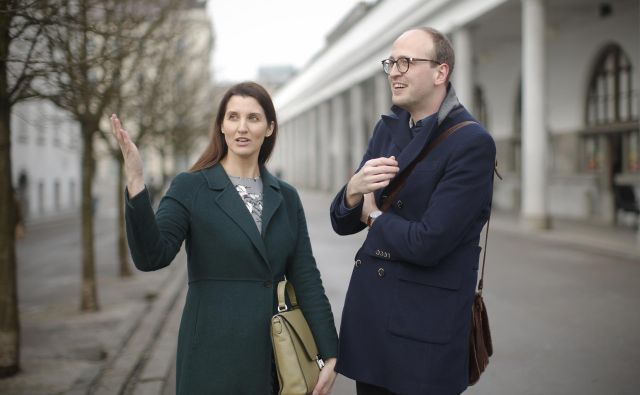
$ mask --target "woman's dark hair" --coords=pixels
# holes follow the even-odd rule
[[[260,85],[254,82],[243,82],[230,87],[225,93],[220,102],[216,116],[215,122],[212,129],[210,142],[204,152],[188,171],[195,172],[213,166],[226,156],[228,149],[224,136],[221,131],[222,124],[224,119],[228,103],[232,96],[251,97],[257,100],[265,114],[268,127],[273,123],[273,131],[270,136],[265,138],[259,152],[258,161],[259,165],[264,165],[268,160],[273,150],[277,135],[278,125],[275,108],[268,92]]]

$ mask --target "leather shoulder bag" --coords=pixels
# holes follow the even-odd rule
[[[487,245],[491,213],[491,205],[487,222],[481,272],[481,274],[472,306],[472,319],[470,339],[469,376],[469,385],[473,385],[477,382],[489,363],[489,357],[493,355],[493,347],[487,311],[482,295],[484,283],[484,272],[486,260]],[[499,179],[503,179],[497,171],[497,161],[494,168],[494,173]]]
[[[314,338],[306,320],[298,304],[294,289],[291,283],[285,279],[279,282],[277,287],[278,305],[278,313],[273,316],[271,322],[271,336],[281,395],[296,395],[311,394],[318,381],[320,370],[324,367],[324,363],[319,354]],[[285,289],[288,295],[291,306],[287,306],[285,298]]]

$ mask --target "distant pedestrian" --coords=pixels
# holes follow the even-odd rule
[[[365,242],[357,252],[343,312],[337,371],[357,381],[357,394],[456,395],[464,391],[468,384],[470,325],[479,258],[479,235],[489,216],[492,193],[492,178],[496,151],[493,139],[459,102],[448,79],[454,66],[454,54],[450,42],[439,32],[430,28],[415,28],[400,35],[392,45],[390,56],[382,61],[383,70],[388,76],[394,106],[390,115],[383,115],[375,128],[367,150],[357,171],[334,199],[330,212],[334,230],[341,235],[352,234],[368,228]],[[434,141],[442,141],[421,160],[421,152]],[[455,127],[461,128],[442,140],[437,140]],[[406,176],[405,182],[395,189],[396,182]]]
[[[26,231],[24,215],[24,210],[21,202],[17,195],[14,197],[15,213],[15,240],[19,240],[23,239],[26,235]]]
[[[144,183],[142,162],[137,149],[115,115],[111,116],[112,130],[123,152],[127,180],[126,203],[127,236],[135,265],[142,271],[157,270],[170,264],[185,240],[188,259],[189,287],[179,332],[177,362],[177,394],[240,394],[255,395],[278,393],[270,335],[270,319],[277,310],[276,285],[285,275],[294,285],[299,303],[309,323],[325,365],[313,394],[329,394],[336,375],[334,369],[338,343],[333,317],[311,249],[303,208],[295,188],[268,173],[265,165],[274,147],[278,127],[275,110],[269,94],[258,83],[246,82],[230,87],[220,102],[210,142],[202,155],[189,171],[176,176],[154,215]]]

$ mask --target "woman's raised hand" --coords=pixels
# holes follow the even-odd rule
[[[128,132],[124,129],[122,127],[121,123],[115,113],[110,118],[112,132],[118,143],[122,152],[124,160],[124,168],[127,184],[129,197],[132,197],[144,190],[144,180],[142,162],[138,149],[134,143],[132,142]]]

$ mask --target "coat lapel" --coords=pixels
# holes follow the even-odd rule
[[[268,260],[265,246],[262,238],[251,215],[245,205],[223,168],[219,163],[204,171],[210,189],[217,191],[215,200],[219,207],[238,225],[251,241],[267,264]],[[263,201],[263,214],[265,204]]]
[[[270,221],[281,204],[283,200],[280,190],[280,185],[275,177],[270,174],[264,167],[261,167],[261,175],[263,182],[263,200],[262,223],[262,233],[265,233]]]
[[[410,115],[409,113],[394,105],[392,108],[392,113],[389,115],[382,115],[382,120],[387,127],[394,131],[391,136],[394,144],[402,151],[411,141],[411,134],[409,124]]]
[[[383,115],[382,119],[386,126],[390,128],[393,141],[402,150],[397,158],[399,169],[398,175],[402,173],[416,158],[425,146],[431,142],[437,135],[443,131],[441,127],[443,122],[455,108],[461,106],[450,82],[447,88],[447,94],[440,107],[436,117],[430,118],[426,124],[422,125],[422,129],[412,140],[409,125],[410,114],[406,111],[396,106],[392,107],[393,115]],[[385,188],[379,190],[374,194],[379,202]]]

